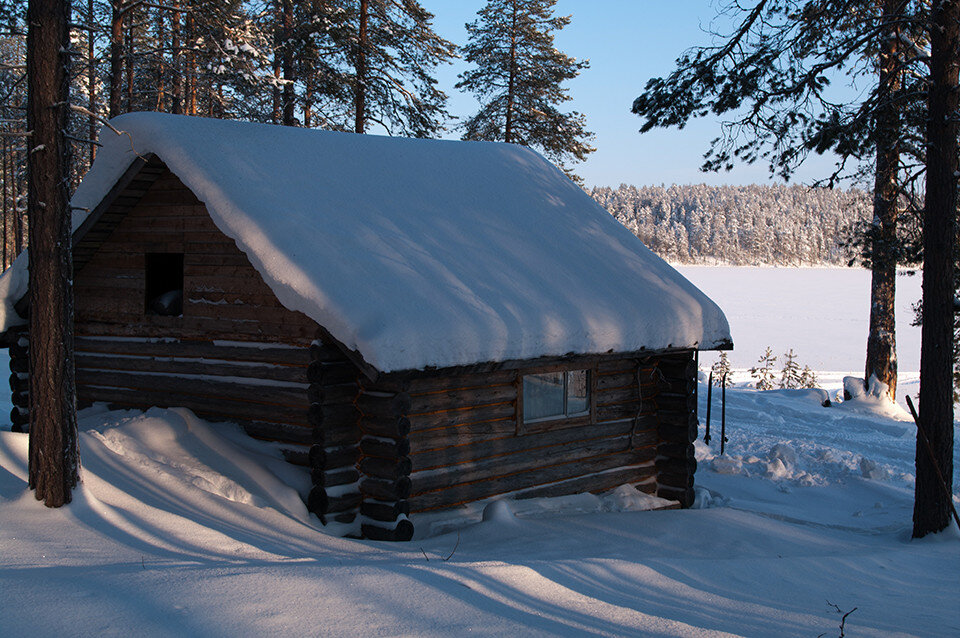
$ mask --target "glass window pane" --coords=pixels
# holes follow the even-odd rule
[[[567,372],[567,415],[570,416],[582,414],[589,412],[589,395],[588,372],[586,369]]]
[[[523,417],[525,421],[554,417],[562,417],[564,413],[564,373],[560,372],[551,373],[524,375],[523,380]]]

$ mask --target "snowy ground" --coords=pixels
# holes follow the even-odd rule
[[[94,408],[80,414],[84,482],[71,506],[54,512],[39,505],[25,487],[27,436],[0,429],[0,632],[4,636],[103,635],[107,636],[366,635],[480,635],[838,636],[842,611],[847,613],[845,636],[960,636],[960,530],[917,541],[909,540],[912,501],[913,427],[901,410],[860,401],[823,408],[818,393],[807,391],[759,392],[743,388],[728,391],[728,454],[718,455],[719,423],[714,416],[712,446],[698,444],[698,509],[642,513],[643,499],[620,492],[602,499],[590,496],[491,506],[484,521],[478,508],[432,525],[422,525],[414,542],[393,544],[328,537],[297,496],[306,478],[277,458],[271,446],[251,441],[234,428],[208,425],[184,411],[108,412]],[[739,317],[725,307],[735,331]],[[836,343],[855,337],[838,333]]]

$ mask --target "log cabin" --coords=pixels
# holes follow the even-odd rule
[[[688,507],[693,500],[698,350],[732,348],[728,323],[718,306],[650,250],[557,169],[532,150],[509,144],[391,138],[136,112],[116,118],[102,136],[103,149],[75,194],[73,250],[77,400],[126,407],[184,407],[209,420],[237,423],[253,437],[279,442],[287,461],[304,467],[312,486],[304,501],[320,520],[346,534],[384,540],[408,540],[418,514],[497,497],[533,497],[604,491],[626,483]],[[14,427],[27,426],[29,414],[26,255],[0,277],[0,328],[10,352]]]

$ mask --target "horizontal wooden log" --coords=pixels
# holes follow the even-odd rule
[[[360,415],[352,403],[327,404],[321,403],[311,403],[308,408],[308,421],[312,426],[325,429],[324,431],[331,432],[338,428],[348,428],[355,429]]]
[[[325,471],[315,468],[311,468],[311,478],[313,485],[317,485],[325,487],[330,487],[353,484],[359,481],[360,477],[359,471],[355,468],[340,468],[333,471]]]
[[[514,370],[508,370],[485,373],[467,374],[452,372],[448,369],[439,371],[394,373],[382,375],[377,381],[373,388],[402,388],[413,396],[415,395],[454,390],[467,389],[492,385],[514,383],[518,372]]]
[[[281,448],[281,452],[285,460],[291,464],[304,467],[308,467],[309,463],[308,458],[308,453],[306,448]]]
[[[13,339],[11,344],[9,346],[9,355],[11,359],[18,358],[28,359],[29,355],[29,345],[19,343],[20,339]]]
[[[611,421],[637,417],[650,416],[658,413],[656,405],[653,401],[647,401],[643,402],[635,401],[629,402],[618,403],[611,405],[598,405],[595,410],[595,417],[598,422]]]
[[[679,488],[692,488],[694,484],[694,473],[676,473],[658,472],[657,477],[657,483],[661,486],[667,486]]]
[[[415,431],[456,426],[471,423],[476,423],[507,418],[516,418],[516,406],[514,402],[505,402],[477,407],[440,411],[424,414],[409,414],[411,431]]]
[[[313,468],[323,471],[333,471],[337,469],[348,468],[353,468],[359,458],[359,449],[355,446],[325,447],[321,445],[312,445],[309,451],[309,465]]]
[[[409,457],[399,457],[396,459],[390,459],[379,457],[373,457],[361,456],[359,466],[362,473],[366,476],[395,481],[410,474],[412,467],[411,461]]]
[[[21,375],[26,373],[14,373],[9,376],[9,386],[12,392],[29,392],[29,377],[27,376],[21,377]]]
[[[655,447],[636,449],[629,448],[629,436],[616,436],[610,438],[568,442],[539,449],[532,453],[525,450],[436,469],[411,473],[414,495],[443,489],[460,484],[523,473],[543,467],[557,465],[619,453],[626,453],[629,460],[621,465],[633,465],[653,460],[655,456]]]
[[[406,499],[410,496],[412,484],[409,477],[404,476],[395,481],[385,480],[372,477],[362,477],[360,485],[360,492],[367,498],[383,501],[398,501]]]
[[[351,363],[347,362],[326,363],[318,361],[314,361],[308,365],[307,378],[310,383],[326,385],[333,385],[350,382],[357,382],[360,376],[360,372]]]
[[[413,524],[407,519],[402,519],[396,523],[394,527],[383,527],[369,523],[362,524],[361,529],[363,537],[372,540],[385,541],[404,542],[408,541],[412,538],[414,531]]]
[[[348,360],[340,349],[336,345],[323,343],[314,341],[310,346],[310,355],[312,360],[322,363],[329,363],[348,362]]]
[[[360,513],[369,518],[379,521],[392,522],[397,520],[400,516],[409,514],[409,504],[407,501],[387,502],[378,502],[366,500],[360,504]]]
[[[361,497],[359,493],[351,493],[335,496],[329,496],[325,487],[321,486],[314,486],[309,493],[307,501],[307,506],[309,511],[319,516],[323,516],[329,513],[333,513],[345,511],[351,509],[358,508],[361,502]]]
[[[307,392],[308,400],[312,403],[324,403],[328,404],[347,403],[352,403],[359,393],[359,386],[355,381],[336,385],[331,385],[311,384],[308,388]]]
[[[365,435],[397,439],[401,439],[407,437],[411,430],[411,424],[410,419],[406,417],[390,418],[375,418],[361,417],[358,421],[359,431]]]
[[[441,410],[456,409],[515,401],[517,397],[517,390],[516,385],[512,384],[493,385],[436,392],[411,396],[411,404],[407,413],[412,414],[432,413]]]
[[[435,428],[410,432],[409,437],[413,451],[426,450],[474,444],[490,440],[496,440],[516,436],[516,420],[512,414],[508,417],[490,421],[483,421],[448,427]]]
[[[537,455],[551,446],[578,441],[586,441],[616,437],[629,436],[634,428],[633,420],[624,420],[616,422],[554,430],[521,436],[508,435],[490,440],[482,440],[476,443],[430,448],[438,443],[443,444],[450,440],[445,437],[438,437],[436,441],[425,440],[420,443],[410,456],[417,471],[455,465],[480,459],[523,451]],[[654,422],[647,422],[645,427],[638,428],[634,440],[635,447],[646,447],[657,443],[658,439]]]
[[[603,375],[635,370],[639,366],[644,366],[647,364],[639,363],[637,359],[632,357],[614,357],[600,358],[596,364],[597,374]]]
[[[16,357],[18,358],[11,358],[9,366],[11,372],[18,373],[29,373],[29,362],[27,358]]]
[[[662,424],[658,431],[658,436],[662,442],[677,443],[690,443],[697,439],[698,433],[698,424],[696,419],[692,418],[686,427],[675,425],[666,426]]]
[[[657,450],[658,456],[681,459],[691,459],[695,458],[695,448],[691,443],[663,442],[658,446]]]
[[[252,364],[248,362],[214,362],[204,359],[189,359],[181,357],[162,358],[106,355],[77,352],[75,359],[77,368],[85,368],[90,369],[201,375],[213,377],[239,377],[300,384],[307,385],[306,372],[304,367],[266,364]],[[306,388],[303,391],[306,398]]]
[[[365,456],[378,457],[389,459],[395,459],[402,457],[409,456],[410,452],[410,445],[409,440],[402,438],[398,439],[386,438],[376,438],[366,437],[361,439],[360,446],[362,451]]]
[[[176,334],[180,339],[202,341],[212,336],[228,340],[242,340],[283,344],[301,344],[306,346],[313,337],[314,330],[309,326],[293,326],[283,323],[245,322],[230,320],[216,320],[204,318],[155,316],[147,316],[137,317],[137,323],[132,324],[123,319],[76,321],[76,334],[81,337],[98,336],[129,337],[143,339],[168,338],[172,334]]]
[[[597,493],[608,491],[625,484],[632,484],[645,493],[653,493],[657,487],[655,479],[655,468],[649,466],[630,467],[579,477],[569,480],[537,487],[514,494],[517,499],[552,497],[588,492]]]
[[[363,393],[355,400],[355,405],[363,417],[374,419],[391,419],[405,415],[410,411],[411,401],[409,395],[402,393],[397,393],[392,396],[380,396],[369,393]]]
[[[238,381],[219,381],[211,379],[186,376],[174,376],[123,371],[107,371],[78,367],[76,373],[77,383],[87,386],[103,386],[173,392],[185,395],[208,396],[260,404],[288,406],[306,411],[308,407],[305,389],[280,386],[255,384],[245,385]]]
[[[145,409],[153,406],[162,407],[184,407],[209,420],[234,420],[276,422],[297,425],[306,425],[306,411],[291,407],[239,402],[220,398],[181,394],[167,391],[151,391],[136,389],[102,387],[77,384],[77,397],[82,400],[105,402],[112,405]]]
[[[409,498],[412,513],[434,509],[440,509],[497,495],[515,492],[567,479],[571,479],[615,469],[644,464],[644,456],[652,460],[653,450],[641,455],[638,451],[618,452],[586,458],[579,458],[563,463],[545,465],[505,476],[488,476],[482,479],[414,495]]]
[[[693,475],[697,468],[697,462],[695,458],[678,458],[662,457],[658,456],[656,463],[657,471],[661,473],[680,474],[688,474]]]
[[[23,408],[29,408],[30,404],[29,394],[20,392],[12,392],[11,395],[11,401],[13,405]]]
[[[29,410],[14,405],[10,413],[11,422],[13,426],[18,427],[29,425]],[[16,430],[20,432],[24,430]]]
[[[257,421],[237,421],[247,434],[255,438],[263,440],[285,442],[308,445],[312,442],[311,435],[312,430],[309,426]]]
[[[683,508],[688,508],[693,505],[695,498],[695,493],[693,489],[688,487],[678,488],[660,485],[657,489],[656,495],[662,498],[674,501],[678,501]]]
[[[304,367],[310,364],[309,351],[307,347],[288,347],[268,346],[259,343],[246,346],[233,343],[229,345],[220,345],[204,340],[184,340],[173,342],[104,339],[96,336],[79,336],[74,339],[76,352],[86,352],[143,356],[201,358],[232,361],[253,362]]]

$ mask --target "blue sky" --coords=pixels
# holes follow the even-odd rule
[[[710,119],[697,120],[682,130],[662,129],[639,135],[640,118],[630,113],[630,106],[649,78],[669,74],[678,55],[688,47],[709,42],[704,30],[715,18],[717,10],[712,0],[559,0],[556,14],[573,16],[571,24],[556,35],[556,47],[568,55],[589,59],[591,66],[568,85],[572,99],[564,108],[586,114],[588,129],[596,134],[593,144],[598,150],[574,169],[590,185],[699,183],[718,184],[769,183],[768,171],[765,165],[739,166],[729,173],[703,173],[698,170],[710,141],[719,134],[719,121]],[[482,0],[420,0],[426,8],[436,14],[435,27],[440,35],[462,46],[467,40],[464,24],[475,19],[476,12],[486,3]],[[451,96],[451,112],[465,117],[477,108],[473,98],[454,89],[457,74],[466,68],[462,60],[439,71],[440,86]],[[799,171],[794,181],[804,182],[825,174],[831,162],[815,157],[809,167]]]

